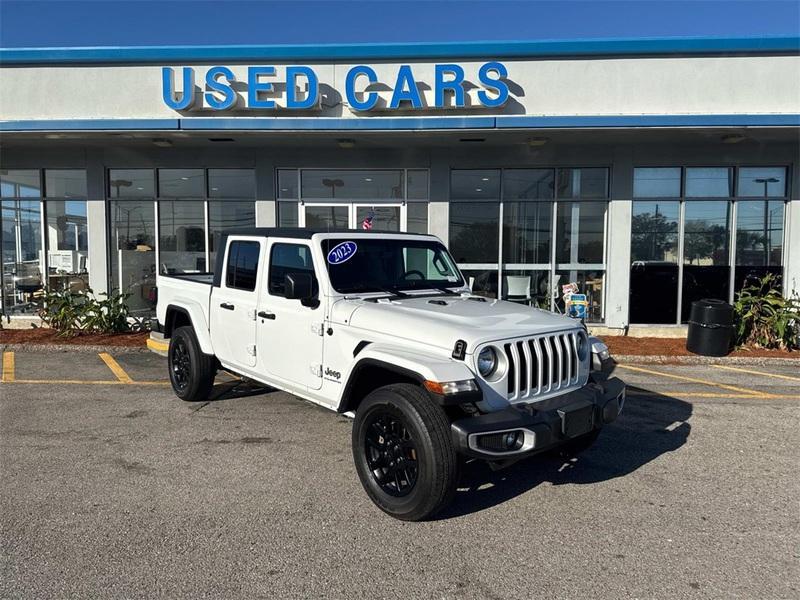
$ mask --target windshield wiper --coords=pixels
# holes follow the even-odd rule
[[[384,286],[369,284],[371,285],[364,285],[354,286],[346,290],[346,293],[382,292],[396,298],[406,298],[410,295],[399,290]]]

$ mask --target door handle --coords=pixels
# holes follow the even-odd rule
[[[257,314],[258,317],[270,320],[275,320],[276,318],[276,314],[265,311],[259,311]]]
[[[219,306],[224,309],[229,310],[234,310],[235,308],[235,306],[233,304],[225,302],[224,302],[219,305]]]

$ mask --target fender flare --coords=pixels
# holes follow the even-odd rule
[[[402,378],[422,385],[424,381],[456,381],[476,378],[474,374],[462,363],[449,359],[420,352],[382,344],[371,344],[364,348],[348,374],[339,403],[339,412],[345,412],[350,409],[353,403],[352,395],[358,384],[360,375],[368,368],[378,368],[394,374]],[[428,392],[432,399],[442,405],[455,405],[470,402],[479,402],[482,398],[482,393],[478,391],[445,396]]]
[[[169,315],[176,314],[181,314],[186,316],[195,334],[201,349],[204,354],[214,355],[214,351],[211,342],[209,331],[201,311],[190,303],[189,305],[179,304],[169,304],[166,309],[164,326],[165,330],[165,337],[170,337],[174,328],[170,326],[170,320]]]

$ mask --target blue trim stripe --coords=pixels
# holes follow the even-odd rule
[[[0,48],[0,65],[37,64],[173,64],[277,61],[359,61],[370,60],[457,59],[476,58],[480,59],[601,56],[744,54],[800,54],[800,36],[769,36],[736,38],[698,37],[516,41],[488,41],[433,43],[272,45],[268,46],[156,46],[122,47],[24,48]]]
[[[185,130],[200,131],[372,131],[527,129],[636,128],[727,127],[800,127],[800,114],[741,114],[737,115],[652,115],[630,116],[510,116],[422,117],[314,118],[272,117],[153,119],[87,119],[63,120],[0,121],[0,131],[8,132],[61,131],[124,131],[128,130],[149,131]]]

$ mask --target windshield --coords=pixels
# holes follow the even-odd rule
[[[386,292],[395,294],[404,290],[457,288],[463,286],[463,279],[452,258],[442,244],[434,240],[362,238],[323,239],[322,245],[331,282],[335,290],[341,293]]]

